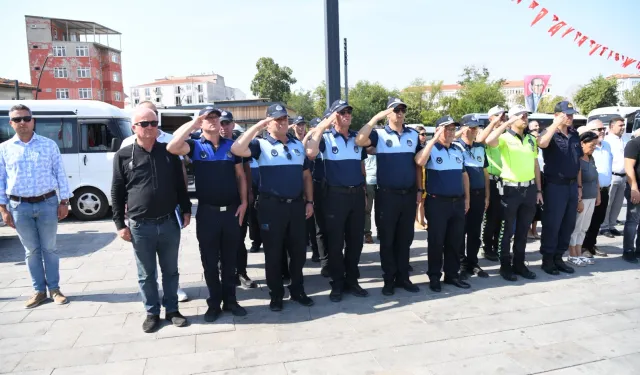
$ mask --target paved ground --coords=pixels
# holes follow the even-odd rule
[[[181,284],[193,299],[180,305],[182,313],[190,318],[191,326],[180,329],[165,325],[155,334],[144,334],[140,328],[145,313],[137,293],[136,270],[130,245],[116,238],[112,221],[85,223],[68,220],[60,225],[58,241],[61,256],[61,286],[72,302],[62,307],[49,303],[32,310],[23,310],[23,302],[32,291],[22,248],[10,228],[0,228],[0,373],[49,375],[78,374],[115,374],[119,375],[192,374],[427,374],[638,374],[640,370],[640,269],[620,260],[620,239],[603,241],[603,248],[613,255],[570,276],[551,277],[541,272],[537,241],[528,245],[528,259],[539,278],[534,282],[507,283],[498,276],[496,263],[482,263],[492,276],[488,279],[472,279],[471,290],[459,291],[445,284],[440,295],[429,291],[426,282],[426,232],[417,232],[412,251],[413,279],[422,289],[415,296],[400,289],[394,297],[382,297],[378,245],[366,245],[361,263],[362,285],[372,294],[363,300],[348,295],[338,304],[328,301],[328,281],[320,276],[317,264],[308,261],[305,270],[306,289],[316,302],[310,309],[287,301],[281,314],[268,311],[268,292],[264,284],[263,253],[249,255],[250,275],[261,283],[259,290],[238,290],[239,301],[250,311],[244,319],[225,315],[214,324],[203,323],[206,295],[193,224],[184,231],[180,260]]]

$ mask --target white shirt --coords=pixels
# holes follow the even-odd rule
[[[603,139],[609,144],[611,148],[611,152],[613,156],[612,171],[614,173],[625,174],[624,163],[624,150],[626,143],[622,138],[617,136],[613,134],[609,134]]]

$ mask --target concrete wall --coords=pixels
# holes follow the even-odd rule
[[[15,97],[15,89],[13,88],[4,87],[0,87],[0,100],[13,100]],[[33,99],[33,92],[32,90],[28,90],[20,89],[19,93],[20,97],[20,99],[27,100]]]

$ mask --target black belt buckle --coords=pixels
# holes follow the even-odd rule
[[[288,204],[292,203],[294,200],[295,199],[285,199],[282,201]]]

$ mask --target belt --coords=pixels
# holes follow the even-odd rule
[[[159,217],[153,218],[132,218],[131,220],[135,221],[136,222],[159,222],[164,221],[173,217],[175,217],[175,213],[171,213]]]
[[[349,194],[356,194],[362,192],[364,192],[363,187],[365,185],[361,185],[357,186],[348,186],[350,187],[342,186],[327,186],[327,191],[332,191],[340,193]]]
[[[403,195],[414,193],[416,193],[417,192],[415,188],[407,189],[396,189],[382,188],[378,187],[378,189],[379,191],[391,193]]]
[[[578,181],[576,178],[572,178],[556,177],[551,177],[545,176],[545,182],[550,183],[562,185],[569,185]]]
[[[56,195],[56,194],[55,190],[54,190],[40,196],[32,197],[22,197],[11,195],[9,195],[9,198],[14,201],[20,202],[33,203],[38,203]]]
[[[200,203],[200,205],[205,206],[209,209],[210,209],[217,212],[225,212],[235,207],[235,205],[223,206],[216,206],[204,203]]]
[[[453,202],[464,199],[464,196],[451,197],[445,196],[441,196],[432,194],[428,194],[428,196],[435,199]]]
[[[489,178],[490,180],[499,181],[500,179],[500,177],[499,176],[491,175],[490,173]]]
[[[626,177],[626,174],[624,173],[612,173],[613,175],[621,177]]]
[[[268,200],[277,201],[281,203],[287,203],[298,202],[303,200],[302,197],[290,198],[285,198],[265,193],[261,193],[260,195],[260,199],[264,199]]]
[[[535,180],[531,180],[529,181],[521,182],[517,182],[503,181],[503,185],[505,186],[516,187],[528,187],[535,184]]]
[[[470,194],[473,195],[484,195],[485,193],[485,189],[483,188],[481,189],[476,189],[470,190]]]

